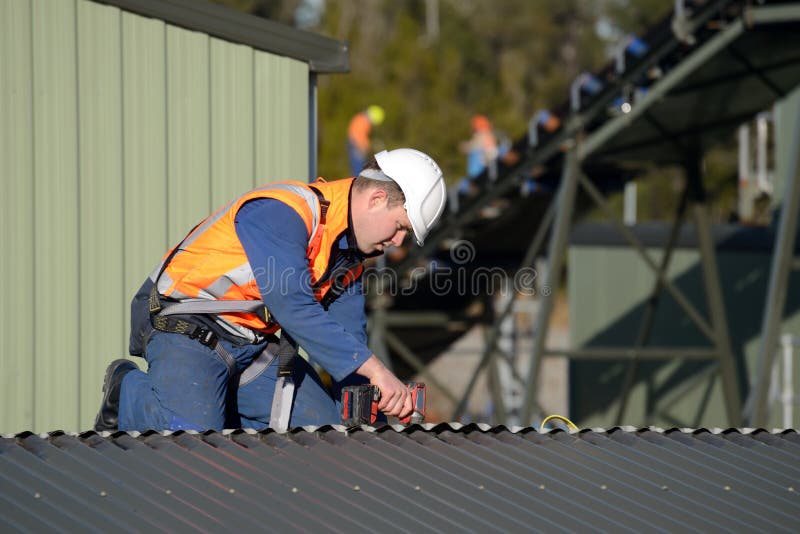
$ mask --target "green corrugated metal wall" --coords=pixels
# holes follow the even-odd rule
[[[6,288],[0,307],[0,432],[90,429],[99,403],[102,377],[107,362],[126,353],[129,298],[168,247],[214,208],[260,182],[308,178],[309,68],[304,62],[280,57],[85,0],[6,0],[0,1],[0,197],[3,251],[0,272]]]

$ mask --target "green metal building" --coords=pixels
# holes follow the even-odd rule
[[[722,425],[729,417],[731,406],[724,390],[724,360],[717,357],[711,343],[670,292],[658,287],[653,271],[647,268],[640,255],[611,223],[580,225],[572,235],[568,255],[568,282],[571,345],[582,355],[570,361],[570,413],[586,427],[620,424],[693,427]],[[783,236],[786,218],[796,226],[800,176],[796,166],[800,127],[800,89],[796,89],[775,104],[772,204],[775,210],[771,227],[749,227],[738,223],[711,227],[709,246],[715,251],[717,268],[710,271],[703,265],[701,237],[696,225],[678,225],[673,247],[668,246],[676,222],[640,224],[628,228],[654,263],[661,264],[669,252],[665,277],[703,317],[713,317],[708,289],[709,276],[719,280],[720,302],[738,395],[747,405],[763,372],[767,374],[769,390],[765,420],[757,424],[768,428],[797,427],[800,423],[800,368],[797,364],[800,342],[800,238]],[[770,362],[764,362],[765,326],[774,322],[777,345],[770,353]],[[775,269],[783,262],[786,269],[783,282],[775,288]]]
[[[641,359],[635,364],[633,354],[646,312],[654,282],[653,274],[643,267],[641,260],[609,223],[578,226],[573,234],[569,250],[568,284],[571,345],[580,348],[631,347],[629,357],[619,350],[619,359],[594,360],[574,359],[570,361],[570,414],[585,427],[610,426],[616,421],[627,375],[633,365],[638,365],[625,411],[620,418],[623,424],[690,427],[721,426],[726,420],[725,400],[720,376],[711,345],[668,293],[661,293],[646,347],[663,350],[664,358]],[[775,239],[773,229],[729,225],[715,227],[712,233],[715,246],[732,352],[738,377],[740,395],[744,398],[755,378],[772,253],[771,246]],[[679,237],[666,275],[703,315],[708,315],[703,275],[694,228],[685,228]],[[798,335],[800,330],[800,272],[796,271],[790,277],[781,333]],[[668,239],[669,225],[652,223],[630,228],[656,263],[662,260],[662,245]],[[784,427],[781,405],[773,399],[767,428]],[[800,375],[794,368],[791,378],[795,392],[800,388]],[[800,415],[795,407],[792,428],[800,423]],[[777,357],[779,374],[782,359]]]
[[[217,206],[260,183],[288,179],[306,179],[316,174],[316,74],[348,71],[347,48],[342,43],[197,0],[5,0],[0,3],[0,201],[2,248],[0,275],[7,287],[0,306],[0,432],[90,429],[99,403],[103,372],[108,361],[127,354],[129,299],[169,246]]]

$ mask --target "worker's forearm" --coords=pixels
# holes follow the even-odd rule
[[[274,199],[258,199],[246,203],[236,215],[236,230],[254,273],[265,304],[276,321],[306,350],[313,361],[321,366],[337,381],[341,381],[361,366],[373,354],[366,344],[364,335],[355,336],[347,332],[342,325],[315,300],[310,284],[306,254],[308,232],[299,214],[287,205]],[[356,296],[341,295],[354,306],[364,301]],[[343,301],[344,306],[336,312],[336,317],[352,311]],[[364,311],[360,309],[359,321],[363,321]],[[351,327],[356,328],[355,320]]]
[[[356,370],[356,373],[367,378],[367,379],[371,380],[378,374],[382,372],[388,372],[388,370],[380,360],[373,354]]]

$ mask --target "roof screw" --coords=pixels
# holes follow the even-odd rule
[[[102,497],[106,497],[107,495],[106,491],[102,491],[98,494]]]
[[[544,490],[545,489],[545,485],[544,484],[540,484],[539,487],[540,490]]]
[[[607,490],[607,485],[603,484],[600,487],[601,490]]]
[[[725,491],[730,491],[731,489],[732,488],[728,485],[727,485],[723,487]]]
[[[421,487],[418,485],[417,484],[414,488],[415,491],[421,491]]]
[[[291,493],[298,493],[299,491],[300,490],[296,487],[293,487],[291,491],[293,492]]]
[[[479,491],[480,490],[484,490],[485,488],[483,484],[482,484],[478,486]]]
[[[360,491],[360,489],[361,489],[359,485],[354,485],[353,488],[354,491]]]
[[[793,492],[795,491],[793,487],[791,485],[789,488],[788,486],[788,490],[789,492]]]
[[[34,495],[35,500],[36,499],[40,499],[41,498],[41,494],[38,492],[37,491]],[[791,491],[791,488],[790,489]]]
[[[227,491],[231,494],[234,494],[235,493],[235,489],[233,488],[231,488]]]
[[[165,489],[165,493],[168,495],[172,494],[172,491],[169,489],[167,489],[166,491]]]
[[[662,485],[661,488],[662,491],[668,491],[669,489],[667,485]]]

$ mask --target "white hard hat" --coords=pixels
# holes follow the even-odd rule
[[[406,200],[405,207],[411,223],[417,243],[421,246],[431,228],[436,224],[444,209],[447,194],[442,172],[434,160],[423,152],[408,148],[402,148],[389,151],[385,150],[375,155],[378,165],[383,173],[397,183],[403,192]]]

